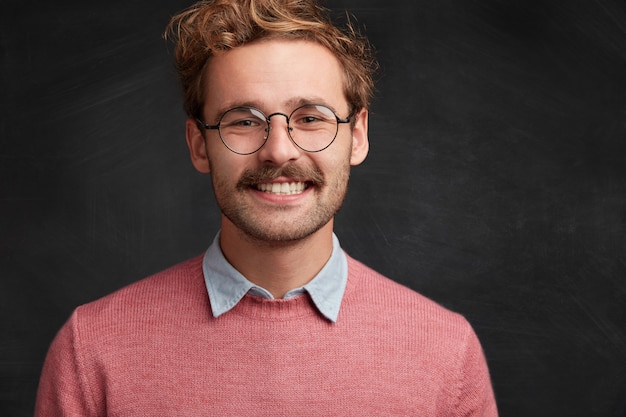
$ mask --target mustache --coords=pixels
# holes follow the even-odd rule
[[[325,185],[325,179],[323,174],[318,167],[304,167],[292,164],[280,167],[270,166],[268,165],[244,171],[237,184],[237,189],[246,189],[252,186],[263,183],[267,183],[272,181],[279,177],[285,177],[307,182],[320,187]]]

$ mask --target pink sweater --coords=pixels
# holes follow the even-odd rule
[[[267,300],[248,295],[231,311],[218,318],[212,317],[201,270],[201,256],[124,288],[102,299],[78,308],[54,340],[44,366],[36,404],[36,416],[169,416],[496,416],[497,412],[485,359],[477,338],[465,319],[349,258],[349,279],[337,323],[331,323],[319,314],[307,295],[287,300]]]

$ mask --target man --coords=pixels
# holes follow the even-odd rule
[[[218,0],[198,3],[172,19],[167,34],[176,39],[176,61],[183,85],[187,113],[186,136],[193,166],[200,172],[210,174],[222,218],[221,230],[205,254],[77,309],[52,343],[42,374],[36,409],[36,416],[348,416],[496,416],[497,412],[485,360],[479,343],[469,324],[460,316],[391,281],[344,254],[333,231],[333,219],[345,196],[350,167],[362,163],[368,152],[368,111],[375,65],[366,42],[353,29],[341,30],[331,24],[326,12],[311,0]]]

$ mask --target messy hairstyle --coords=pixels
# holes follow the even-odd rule
[[[373,75],[378,67],[370,44],[359,32],[348,17],[346,27],[342,29],[332,23],[329,10],[321,6],[314,0],[209,0],[199,2],[173,17],[167,26],[164,37],[175,42],[175,64],[183,88],[184,108],[189,116],[198,117],[204,104],[204,71],[209,57],[256,40],[272,38],[313,41],[329,49],[339,60],[344,72],[344,93],[353,110],[368,108],[373,92]]]

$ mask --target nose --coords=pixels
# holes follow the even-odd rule
[[[267,139],[263,147],[259,150],[258,155],[262,162],[269,163],[279,166],[299,158],[302,152],[291,139],[289,135],[288,116],[282,113],[274,113],[267,117],[268,121],[275,116],[282,116],[285,118],[274,118],[268,125]]]

